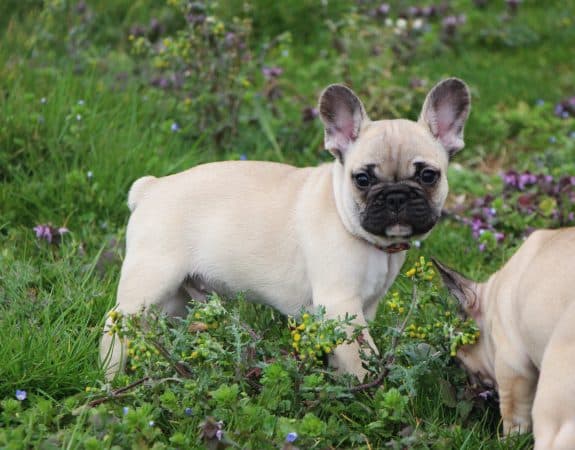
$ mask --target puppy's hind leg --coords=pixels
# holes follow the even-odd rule
[[[533,419],[535,443],[535,450],[575,450],[575,380],[573,374],[575,363],[575,302],[564,312],[549,341],[542,359],[538,386],[533,408]]]
[[[158,306],[165,314],[183,316],[185,313],[186,297],[181,294],[181,285],[187,274],[181,269],[185,266],[172,259],[156,255],[141,255],[128,255],[125,259],[118,288],[116,310],[123,315],[136,314],[153,305]],[[125,342],[116,335],[109,332],[114,320],[108,316],[100,345],[100,358],[105,370],[106,379],[111,380],[119,371],[124,370],[127,357]]]

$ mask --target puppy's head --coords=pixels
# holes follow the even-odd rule
[[[468,373],[472,383],[477,383],[487,388],[496,388],[496,381],[494,371],[494,364],[492,348],[490,344],[490,336],[485,335],[490,331],[484,316],[485,304],[482,294],[482,284],[469,280],[459,273],[434,259],[432,259],[445,285],[451,294],[458,300],[464,315],[473,319],[478,326],[481,334],[476,343],[461,346],[458,350],[456,357],[461,362]]]
[[[351,232],[371,242],[384,247],[406,244],[411,240],[424,238],[437,222],[448,192],[447,169],[449,159],[463,147],[463,130],[470,108],[470,95],[467,86],[460,80],[453,78],[442,81],[427,94],[418,122],[403,119],[370,121],[361,100],[349,89],[341,85],[331,85],[322,93],[319,103],[320,116],[325,126],[325,146],[336,158],[336,201],[342,219]]]

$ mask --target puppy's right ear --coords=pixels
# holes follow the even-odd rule
[[[325,148],[331,152],[341,163],[349,149],[359,136],[360,129],[365,121],[369,120],[362,103],[352,90],[341,84],[334,84],[327,87],[322,93],[319,100],[319,110],[320,116],[325,128]]]
[[[420,114],[419,123],[426,125],[434,137],[441,143],[448,153],[450,159],[459,151],[464,147],[463,133],[465,124],[469,115],[470,107],[470,92],[468,87],[462,80],[455,78],[449,78],[438,83],[428,94],[425,101]]]
[[[481,314],[481,305],[476,290],[477,283],[474,282],[466,278],[456,271],[444,265],[434,258],[431,258],[441,277],[445,286],[448,290],[459,302],[466,314],[467,314],[477,321]]]

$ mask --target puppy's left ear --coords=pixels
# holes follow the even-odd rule
[[[459,151],[464,147],[463,133],[465,123],[468,117],[470,109],[470,93],[468,87],[462,80],[455,78],[450,78],[440,82],[428,93],[420,114],[419,123],[426,125],[432,134],[443,146],[447,150],[450,159]]]
[[[320,117],[325,127],[325,148],[331,152],[341,163],[352,145],[358,138],[362,125],[369,120],[362,103],[352,90],[341,84],[334,84],[327,87],[322,93],[319,100],[319,109]]]
[[[434,258],[431,258],[441,277],[445,286],[454,297],[458,300],[466,314],[467,314],[476,320],[480,317],[481,311],[480,299],[478,297],[476,290],[476,283],[466,278],[456,271],[444,265]]]

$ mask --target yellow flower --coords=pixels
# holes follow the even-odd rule
[[[297,332],[293,334],[293,339],[295,342],[299,342],[301,339],[301,335]]]
[[[408,277],[413,277],[415,275],[416,271],[416,270],[417,269],[413,268],[409,270],[404,274]]]

